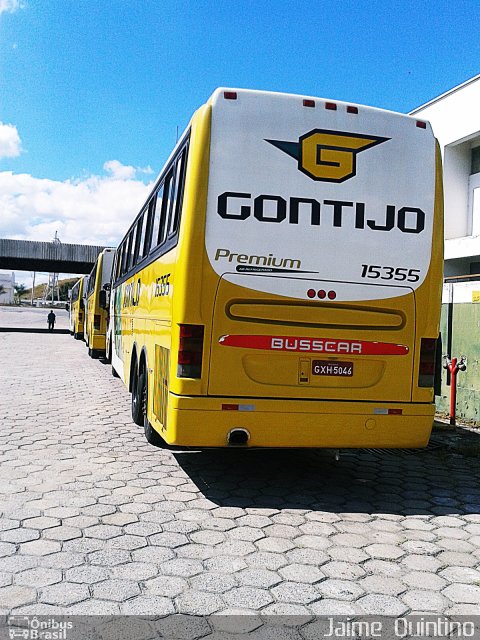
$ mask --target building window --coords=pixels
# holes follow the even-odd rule
[[[476,147],[471,150],[471,174],[473,174],[480,173],[480,146]]]

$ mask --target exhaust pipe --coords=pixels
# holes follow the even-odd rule
[[[242,428],[234,428],[228,433],[227,438],[227,442],[229,446],[236,447],[246,446],[250,438],[250,434],[246,429]]]

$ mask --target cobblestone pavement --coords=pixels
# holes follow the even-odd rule
[[[168,452],[150,446],[130,418],[130,396],[120,381],[110,376],[110,367],[88,357],[84,345],[67,335],[0,333],[0,613],[195,614],[260,612],[267,614],[405,614],[409,612],[444,614],[472,614],[480,611],[480,497],[478,445],[454,446],[455,436],[439,433],[434,438],[441,446],[420,452],[365,451],[344,453],[337,463],[330,452],[292,451],[258,451]],[[0,309],[0,327],[14,318]],[[22,318],[32,323],[33,314]]]

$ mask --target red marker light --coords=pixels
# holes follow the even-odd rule
[[[307,292],[307,296],[310,298],[314,298],[316,294],[314,289],[309,289]]]
[[[335,299],[337,295],[335,291],[332,290],[328,292],[328,297],[330,300],[334,300]]]
[[[358,107],[349,105],[346,110],[347,110],[347,113],[354,114],[358,114]]]
[[[426,122],[422,121],[418,121],[417,120],[416,125],[418,128],[426,129],[427,127],[427,126]]]
[[[325,290],[319,290],[317,294],[320,299],[324,299],[326,296],[326,294]]]
[[[325,109],[330,110],[337,110],[337,105],[334,103],[330,102],[326,102],[325,105]]]
[[[235,92],[224,91],[224,98],[228,100],[236,100],[237,98],[237,93]]]
[[[315,107],[315,101],[310,99],[304,99],[303,102],[303,106],[308,107]]]

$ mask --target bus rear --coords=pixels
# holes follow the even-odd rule
[[[320,447],[418,447],[427,445],[434,416],[434,371],[438,335],[443,262],[442,194],[439,153],[429,124],[411,117],[358,105],[296,96],[249,91],[219,90],[212,97],[202,125],[209,144],[196,157],[193,132],[190,163],[199,163],[188,171],[173,298],[172,351],[168,399],[161,423],[151,415],[155,429],[171,444],[201,446]],[[207,193],[192,178],[193,172],[208,174]]]

